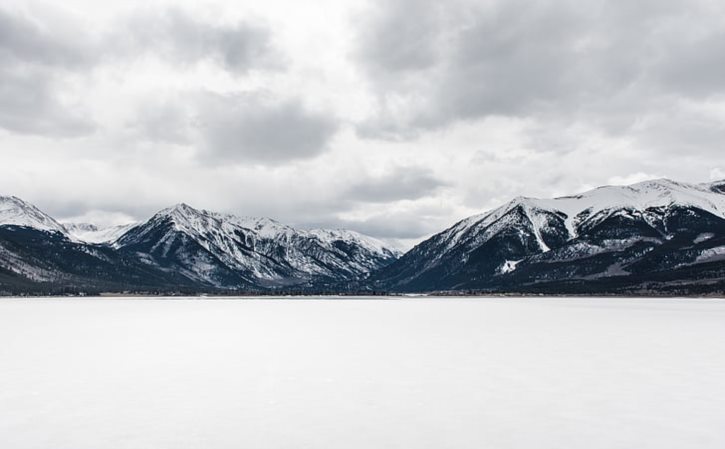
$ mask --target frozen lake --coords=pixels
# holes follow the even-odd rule
[[[725,300],[633,299],[518,299],[290,300],[0,299],[0,447],[11,449],[147,449],[214,448],[365,449],[566,448],[578,449],[725,448]]]

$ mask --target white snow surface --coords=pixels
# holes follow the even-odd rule
[[[504,274],[509,273],[515,270],[517,266],[522,260],[506,260],[499,270],[500,273]]]
[[[696,263],[709,262],[720,260],[725,260],[725,246],[718,246],[716,247],[710,248],[703,251],[696,259]]]
[[[696,244],[704,242],[716,236],[712,233],[704,233],[699,235],[692,242]]]
[[[0,226],[10,225],[26,227],[44,231],[56,232],[67,235],[65,228],[53,218],[39,210],[37,207],[14,196],[0,196]]]
[[[135,223],[105,227],[99,227],[93,224],[87,223],[63,223],[64,227],[72,238],[78,241],[97,244],[104,243],[112,243],[127,231],[137,224]]]
[[[195,449],[199,448],[432,449],[633,449],[725,448],[725,300],[593,298],[488,299],[416,298],[399,300],[312,300],[0,299],[0,441],[5,449]]]

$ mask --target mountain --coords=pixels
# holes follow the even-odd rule
[[[372,288],[397,291],[461,290],[581,293],[669,291],[687,290],[708,291],[725,286],[725,183],[687,184],[661,179],[625,186],[605,186],[578,195],[549,199],[519,197],[494,210],[465,219],[418,245],[395,262],[371,275],[369,282]]]
[[[145,222],[130,229],[115,242],[119,250],[136,254],[141,258],[166,270],[175,270],[203,284],[218,287],[235,287],[256,286],[266,288],[297,285],[309,287],[353,280],[392,262],[400,255],[375,239],[349,231],[314,230],[310,231],[299,230],[266,218],[241,217],[196,209],[183,203],[159,212]]]
[[[105,229],[86,223],[61,224],[32,205],[14,197],[0,197],[0,293],[24,293],[43,294],[68,292],[137,291],[179,292],[225,292],[234,291],[259,292],[266,289],[293,288],[298,291],[340,288],[391,262],[401,254],[375,239],[347,230],[299,230],[265,218],[250,218],[199,210],[183,204],[162,210],[145,222]]]
[[[4,197],[0,198],[0,294],[36,294],[40,295],[79,292],[99,293],[105,291],[119,292],[128,291],[198,292],[199,287],[194,281],[176,272],[160,270],[133,256],[117,250],[108,245],[89,244],[78,238],[79,226],[64,226],[31,204],[16,197]],[[97,228],[85,226],[85,232],[103,232]]]
[[[107,247],[87,245],[75,239],[63,225],[31,204],[16,197],[0,196],[0,294],[53,294],[83,291],[97,292],[104,291],[121,291],[138,289],[176,291],[192,289],[193,283],[173,273],[161,272]]]
[[[78,241],[88,243],[102,243],[111,244],[117,240],[123,234],[136,225],[135,223],[105,227],[100,227],[90,223],[65,223],[61,223],[69,236]]]
[[[30,228],[42,231],[52,232],[66,235],[67,233],[64,227],[54,219],[41,211],[36,207],[14,196],[0,196],[0,227],[17,226],[17,227]]]
[[[347,230],[300,230],[266,218],[242,217],[196,209],[183,203],[158,212],[146,221],[123,228],[101,228],[88,224],[61,224],[32,205],[14,197],[0,197],[0,294],[40,294],[113,291],[209,293],[298,291],[302,293],[322,291],[429,292],[433,291],[568,294],[725,294],[725,181],[706,184],[689,184],[661,179],[625,186],[605,186],[581,194],[550,199],[518,197],[496,209],[466,219],[423,242],[402,256],[378,240]]]

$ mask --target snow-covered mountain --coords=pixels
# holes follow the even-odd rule
[[[15,226],[35,229],[43,231],[55,232],[66,235],[66,231],[64,227],[54,219],[37,208],[33,205],[13,196],[0,196],[0,226]]]
[[[87,223],[71,223],[61,224],[32,205],[14,197],[0,197],[0,291],[33,292],[88,290],[220,291],[228,289],[254,291],[266,288],[294,286],[303,289],[321,289],[355,280],[393,261],[400,253],[377,240],[351,231],[341,230],[299,230],[266,218],[241,217],[195,209],[185,204],[162,210],[145,222],[131,225],[103,228]]]
[[[34,206],[16,197],[0,197],[0,294],[43,294],[88,291],[114,291],[139,290],[194,291],[195,286],[190,280],[176,274],[151,268],[139,261],[122,253],[107,245],[93,245],[85,243],[72,236],[64,226]]]
[[[373,275],[378,287],[405,290],[420,290],[478,288],[502,289],[540,283],[644,275],[646,271],[669,270],[702,263],[718,257],[722,249],[718,245],[725,229],[725,183],[689,184],[660,179],[626,186],[605,186],[578,195],[549,199],[519,197],[494,210],[462,220],[450,228],[418,245],[397,261]]]
[[[116,241],[123,234],[136,225],[136,223],[121,225],[102,227],[89,223],[73,223],[63,222],[63,226],[71,237],[76,240],[82,242],[99,244],[104,243],[110,244]]]
[[[135,224],[107,227],[101,227],[88,223],[61,223],[31,204],[13,196],[0,196],[0,226],[16,226],[25,228],[57,233],[77,242],[94,243],[111,243]]]
[[[119,249],[136,253],[150,264],[177,270],[194,279],[217,287],[260,286],[267,287],[353,280],[391,262],[400,255],[375,239],[350,231],[313,230],[309,231],[296,229],[267,218],[242,217],[196,209],[185,204],[180,204],[157,213],[147,221],[130,229],[115,242]]]
[[[84,223],[62,225],[35,207],[15,197],[0,197],[0,293],[93,291],[217,292],[234,290],[259,291],[282,288],[301,292],[358,290],[403,291],[468,290],[498,292],[585,293],[651,293],[688,294],[725,292],[725,181],[705,184],[688,184],[662,179],[625,186],[606,186],[572,196],[549,199],[519,197],[491,211],[461,221],[401,255],[378,240],[347,230],[300,230],[266,218],[243,217],[200,210],[181,204],[158,212],[148,220],[126,228],[101,229]]]

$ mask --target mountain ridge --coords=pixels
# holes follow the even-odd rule
[[[399,253],[373,238],[348,230],[299,230],[268,218],[244,217],[198,209],[182,203],[160,210],[147,220],[134,224],[103,229],[91,224],[60,224],[30,204],[14,198],[0,222],[0,268],[16,268],[27,275],[33,269],[31,265],[21,263],[23,257],[18,252],[33,260],[38,273],[46,273],[45,264],[33,254],[48,254],[43,245],[53,245],[68,258],[83,259],[82,254],[102,254],[104,259],[111,257],[105,251],[113,251],[113,257],[123,258],[125,266],[140,264],[147,270],[158,271],[154,276],[165,280],[170,272],[184,279],[183,285],[194,285],[200,290],[254,290],[295,286],[308,288],[353,280],[397,258]],[[59,276],[40,276],[47,281],[62,279],[62,270],[58,268]],[[44,232],[56,232],[60,238],[41,237]],[[74,275],[70,277],[80,284],[94,283],[92,279],[81,281]],[[65,261],[55,261],[55,267],[66,266]],[[13,246],[15,253],[8,251],[8,246]],[[24,244],[14,239],[19,236]]]
[[[68,235],[66,229],[58,222],[53,218],[43,212],[32,204],[28,203],[17,197],[13,196],[4,196],[0,195],[0,225],[11,225],[25,227],[30,227],[46,231],[57,232],[64,235]]]
[[[687,217],[699,214],[699,219],[690,221],[688,225],[694,230],[708,223],[699,233],[713,232],[718,236],[725,221],[725,195],[720,187],[723,183],[688,184],[665,179],[657,179],[625,186],[604,186],[578,194],[549,199],[519,197],[487,212],[466,218],[417,245],[395,262],[371,275],[375,288],[404,291],[476,289],[496,291],[529,288],[538,282],[559,282],[581,278],[581,267],[570,266],[557,275],[552,265],[561,254],[569,254],[569,263],[598,266],[588,276],[598,279],[628,273],[622,268],[616,268],[617,260],[610,260],[606,268],[602,254],[617,253],[620,259],[626,260],[628,252],[651,251],[675,236],[688,231],[677,227],[677,223],[687,221]],[[532,278],[534,261],[539,264],[538,278]],[[520,277],[523,267],[529,270],[530,277]]]
[[[77,290],[85,288],[172,291],[176,288],[200,292],[246,291],[271,293],[293,289],[299,292],[359,292],[408,293],[433,292],[628,294],[696,294],[725,293],[725,181],[695,184],[657,178],[625,186],[603,186],[573,195],[548,198],[518,197],[484,213],[468,217],[423,241],[403,255],[376,239],[348,230],[319,229],[303,230],[266,218],[240,216],[197,209],[182,203],[160,210],[148,219],[120,229],[61,223],[17,197],[0,197],[0,285],[17,285],[17,292],[39,283]]]

